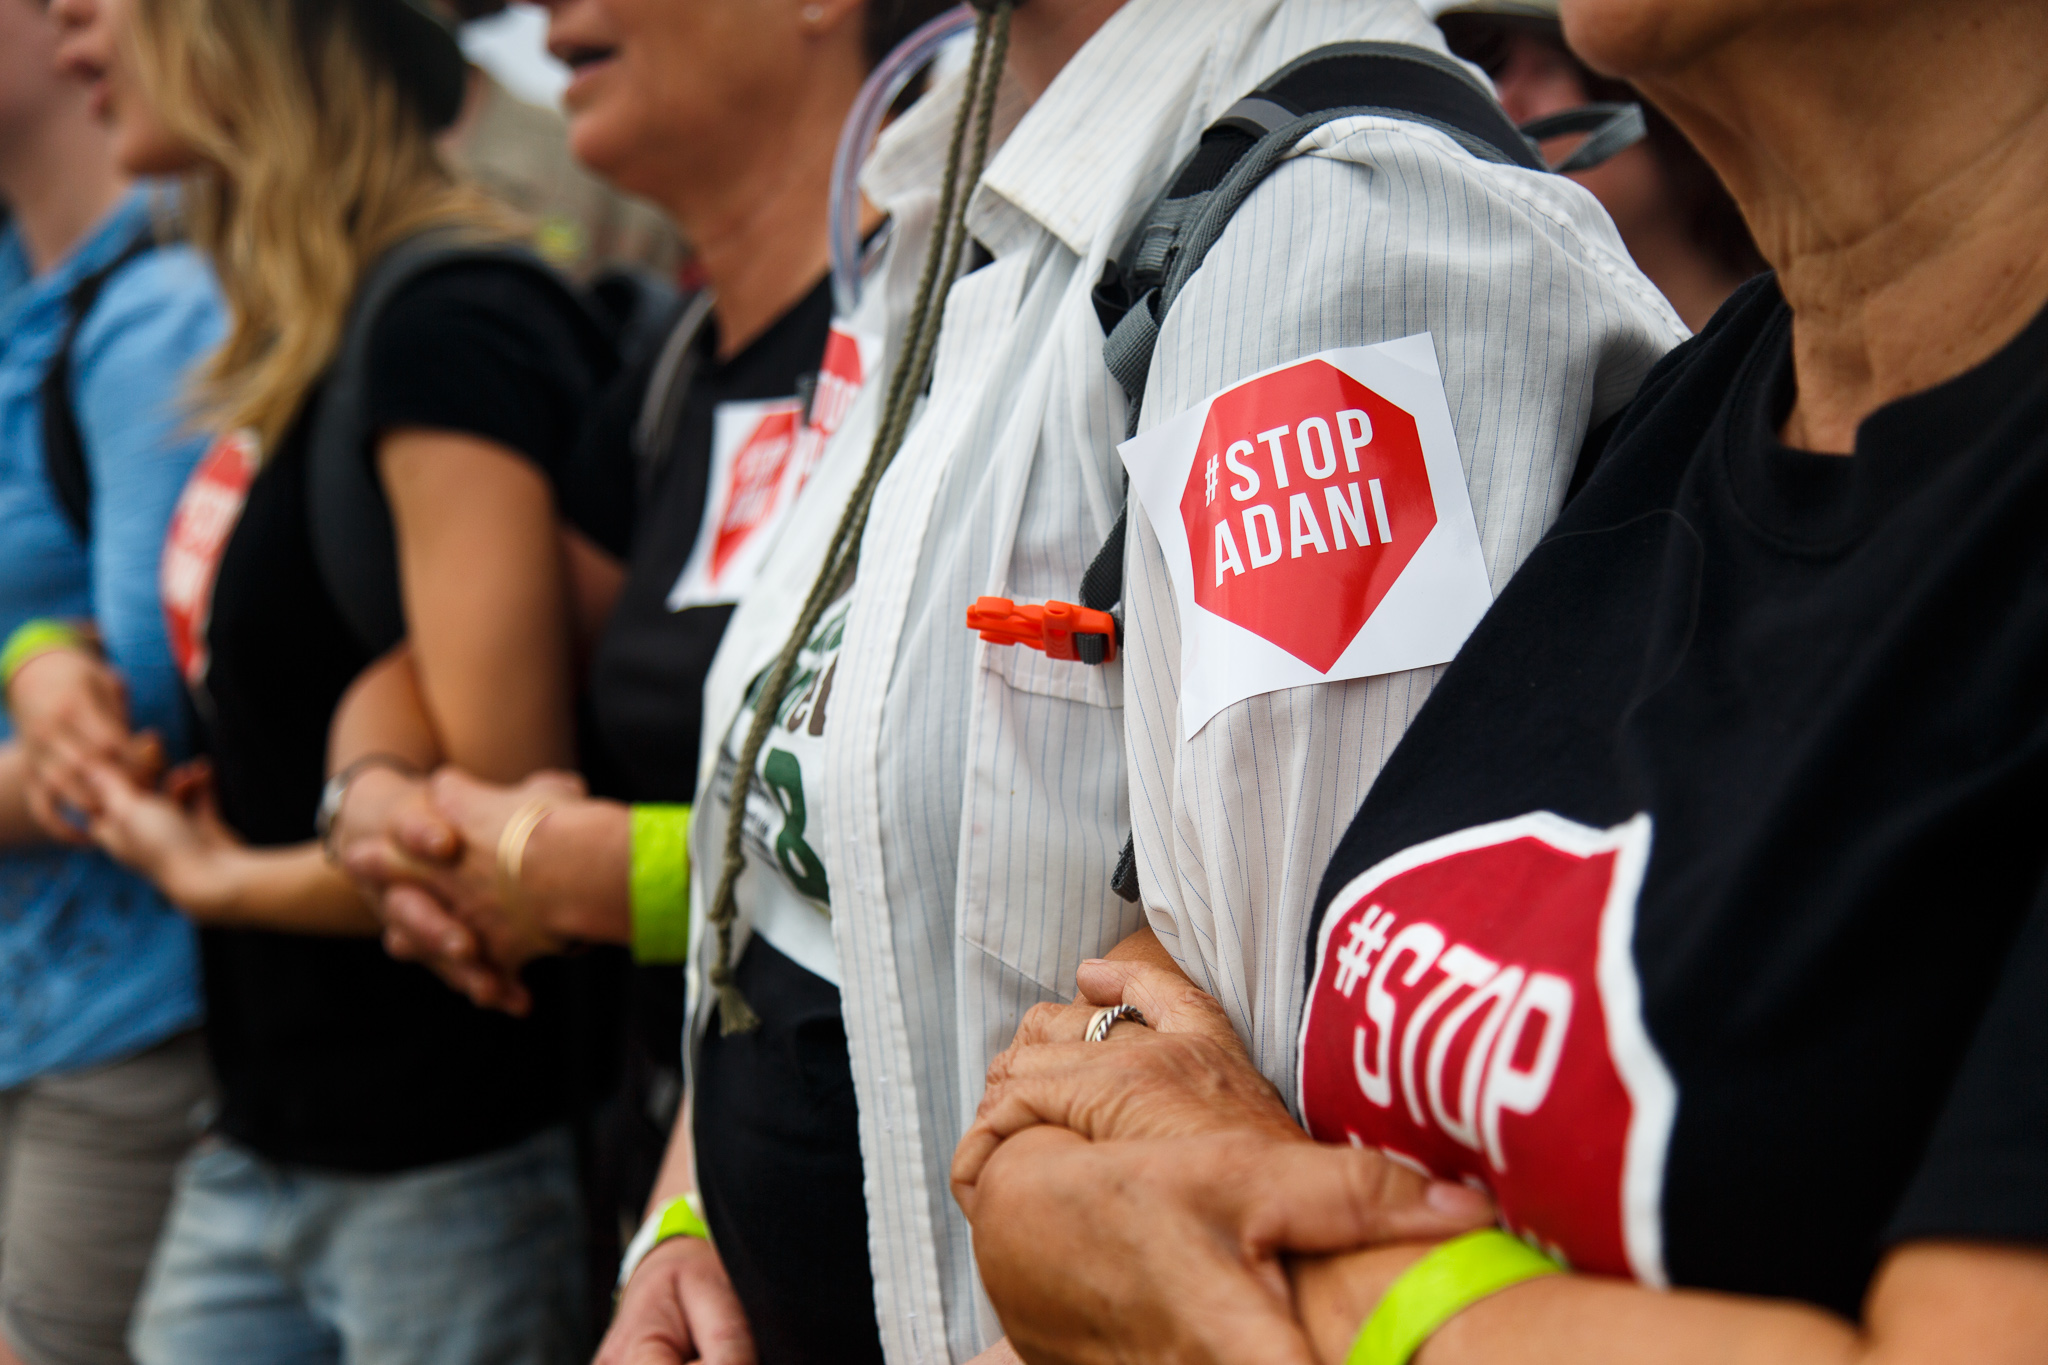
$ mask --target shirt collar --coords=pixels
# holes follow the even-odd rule
[[[1365,39],[1404,42],[1446,52],[1440,33],[1413,0],[1128,0],[1061,70],[1036,103],[1028,105],[1012,80],[999,90],[990,163],[970,205],[969,230],[998,257],[1023,244],[1034,224],[1086,260],[1105,233],[1117,233],[1160,192],[1181,157],[1227,107],[1293,58],[1330,42]],[[954,71],[885,133],[862,177],[863,189],[884,210],[938,187],[965,75]]]
[[[127,191],[116,205],[86,235],[70,252],[41,274],[31,276],[18,222],[10,224],[0,238],[0,314],[11,322],[24,310],[41,303],[63,299],[82,278],[114,260],[140,230],[151,222],[151,188],[140,184]]]
[[[1128,0],[1061,70],[990,163],[969,215],[976,234],[1000,255],[1008,244],[1004,203],[1047,230],[1078,256],[1087,258],[1098,234],[1157,194],[1173,166],[1158,164],[1163,150],[1193,145],[1214,96],[1210,54],[1227,47],[1231,29],[1260,23],[1281,0]]]

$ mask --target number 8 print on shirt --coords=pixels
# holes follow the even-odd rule
[[[1424,334],[1374,346],[1330,351],[1273,369],[1234,385],[1119,447],[1141,506],[1158,536],[1175,586],[1182,624],[1180,716],[1183,740],[1194,736],[1220,709],[1261,692],[1428,667],[1450,660],[1491,603],[1491,589],[1430,335]]]

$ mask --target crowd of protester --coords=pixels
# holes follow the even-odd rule
[[[1435,15],[1407,0],[547,0],[567,126],[472,68],[434,0],[0,0],[0,1365],[1243,1362],[2036,1361],[2048,1356],[2048,952],[2048,574],[2048,9],[1999,0],[1458,0]]]

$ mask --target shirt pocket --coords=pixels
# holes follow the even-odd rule
[[[1045,658],[1022,647],[990,647],[985,653],[1025,655],[1005,663],[985,658],[981,677],[980,724],[969,755],[965,843],[960,869],[960,926],[965,941],[1056,998],[1073,998],[1077,965],[1102,954],[1144,923],[1142,909],[1112,892],[1109,883],[1131,827],[1125,775],[1120,679],[1105,677],[1106,668]]]
[[[1120,712],[1123,704],[1122,665],[1120,660],[1099,665],[1054,659],[1027,645],[988,645],[983,650],[980,667],[1001,679],[1011,690]]]

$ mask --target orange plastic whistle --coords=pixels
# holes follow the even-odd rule
[[[985,596],[977,599],[967,610],[966,624],[988,642],[1001,645],[1021,644],[1043,651],[1049,658],[1079,662],[1074,640],[1077,635],[1100,635],[1105,641],[1104,663],[1113,662],[1117,656],[1115,619],[1110,613],[1054,600],[1041,605],[1018,605],[1009,599]]]

